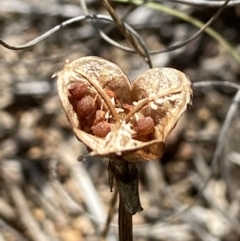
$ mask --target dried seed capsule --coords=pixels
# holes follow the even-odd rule
[[[154,132],[154,130],[155,124],[153,119],[149,116],[147,117],[140,118],[139,120],[138,120],[136,125],[135,130],[136,131],[138,136],[148,135],[149,134],[153,132]]]
[[[73,81],[71,82],[70,82],[67,88],[68,88],[68,92],[70,93],[73,98],[79,99],[83,98],[87,91],[87,87],[88,87],[86,83],[84,83],[77,81]]]
[[[88,56],[72,61],[67,61],[63,69],[57,72],[54,76],[58,76],[58,92],[64,109],[78,139],[87,145],[92,151],[91,155],[107,156],[110,154],[122,155],[123,159],[133,162],[147,160],[155,160],[160,158],[164,152],[166,139],[187,107],[191,102],[192,93],[190,80],[186,75],[176,69],[166,68],[160,68],[150,69],[138,77],[131,85],[129,80],[120,68],[114,64],[106,60],[92,56]],[[106,115],[102,112],[96,113],[97,109],[106,112]],[[100,140],[100,137],[108,136]],[[78,81],[80,85],[74,83]]]
[[[102,121],[100,122],[94,126],[92,128],[93,133],[95,136],[102,137],[106,137],[107,134],[111,131],[111,127],[109,123],[105,121]]]
[[[79,118],[85,117],[88,118],[92,113],[96,111],[96,104],[94,100],[91,96],[87,95],[88,96],[84,96],[81,100],[78,101],[76,108],[76,112]]]

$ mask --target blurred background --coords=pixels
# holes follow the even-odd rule
[[[0,241],[92,241],[99,240],[107,215],[112,195],[108,183],[108,160],[91,157],[82,162],[77,161],[78,157],[87,153],[86,148],[75,139],[60,103],[56,88],[56,79],[51,78],[52,74],[61,69],[67,59],[72,60],[84,56],[98,56],[116,63],[132,80],[149,68],[138,54],[125,52],[101,38],[96,28],[103,30],[109,37],[121,45],[131,47],[113,23],[96,20],[86,20],[69,25],[32,47],[22,50],[10,50],[0,45]],[[151,59],[154,67],[172,67],[182,71],[189,76],[193,84],[193,107],[184,114],[169,138],[165,155],[161,160],[138,164],[140,175],[140,197],[144,210],[134,216],[134,240],[169,241],[235,241],[240,240],[240,123],[238,106],[239,102],[240,52],[240,2],[231,0],[232,6],[226,8],[217,20],[211,25],[213,34],[204,32],[195,40],[177,50],[151,55]],[[162,50],[189,38],[200,29],[193,25],[193,19],[187,21],[165,12],[161,6],[206,23],[214,14],[224,1],[195,1],[191,5],[169,1],[156,2],[152,5],[145,5],[139,1],[119,2],[110,2],[118,15],[131,25],[144,40],[148,51]],[[0,37],[10,45],[20,45],[32,40],[57,25],[71,18],[85,14],[84,3],[76,0],[1,0],[0,9]],[[92,14],[109,15],[100,1],[86,0],[87,11]],[[113,218],[106,240],[117,241],[117,210]]]

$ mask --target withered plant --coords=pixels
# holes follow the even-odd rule
[[[57,83],[59,96],[68,119],[77,138],[87,146],[91,156],[109,157],[109,180],[111,191],[113,187],[114,179],[119,192],[119,236],[121,241],[125,241],[132,240],[132,215],[139,211],[142,211],[138,191],[138,172],[136,166],[136,162],[143,161],[158,160],[163,155],[165,148],[165,142],[171,131],[175,126],[180,117],[191,103],[192,92],[190,80],[185,74],[175,69],[169,68],[156,68],[148,70],[134,80],[132,84],[122,70],[116,65],[104,59],[97,57],[91,56],[77,59],[73,61],[67,61],[63,69],[53,75],[58,77]]]

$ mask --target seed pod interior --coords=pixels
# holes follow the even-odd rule
[[[127,161],[141,161],[157,159],[161,157],[164,152],[166,139],[176,124],[179,118],[191,102],[191,97],[192,93],[190,80],[182,72],[169,68],[158,68],[149,70],[140,76],[131,84],[127,77],[118,66],[106,60],[96,57],[91,56],[78,59],[71,62],[67,62],[63,69],[55,74],[58,78],[58,91],[61,102],[68,118],[78,139],[88,146],[92,150],[91,155],[107,156],[112,153],[123,156]]]
[[[134,99],[139,101],[145,98],[149,98],[149,102],[139,111],[145,116],[150,116],[153,118],[156,125],[155,128],[155,137],[161,139],[165,141],[171,131],[175,126],[178,120],[185,110],[186,110],[187,106],[191,104],[192,91],[191,88],[191,83],[188,77],[183,73],[175,69],[169,68],[155,68],[147,71],[141,75],[133,82],[132,87],[132,94]]]

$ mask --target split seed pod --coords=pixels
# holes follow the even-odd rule
[[[140,76],[131,84],[127,77],[118,66],[102,58],[90,56],[92,57],[82,57],[71,62],[67,61],[63,69],[55,74],[58,78],[58,91],[60,99],[69,121],[77,138],[87,146],[91,151],[90,155],[106,156],[113,154],[121,155],[125,160],[133,162],[140,161],[155,160],[161,157],[164,152],[166,139],[182,114],[191,103],[192,90],[189,78],[183,73],[175,69],[169,68],[160,68],[150,69]]]

